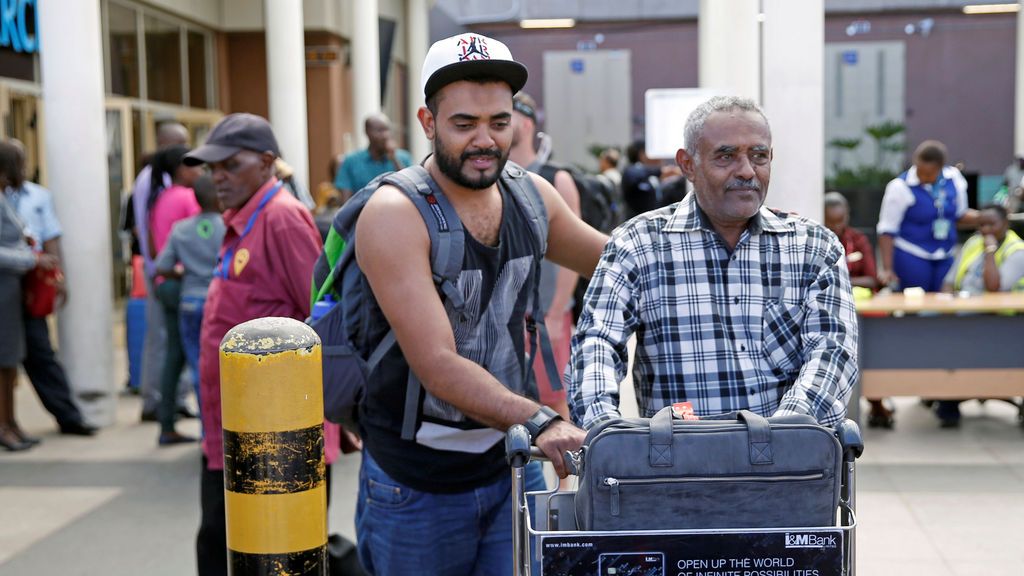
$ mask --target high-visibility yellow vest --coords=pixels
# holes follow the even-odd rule
[[[972,264],[984,254],[984,242],[982,234],[974,234],[963,246],[959,264],[954,281],[954,289],[958,291],[962,288],[962,282]],[[997,267],[1001,266],[1002,262],[1012,254],[1020,250],[1024,250],[1024,241],[1014,231],[1009,230],[1000,246],[994,254]],[[1015,291],[1024,290],[1024,277],[1014,287]]]

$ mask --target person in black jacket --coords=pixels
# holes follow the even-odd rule
[[[678,180],[681,173],[676,166],[662,166],[658,161],[650,159],[646,153],[644,139],[638,139],[631,143],[626,150],[629,165],[622,172],[621,188],[624,202],[626,206],[626,219],[667,205],[679,200],[682,196],[673,195],[666,197],[662,186],[672,180]]]

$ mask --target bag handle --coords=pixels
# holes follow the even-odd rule
[[[671,467],[673,463],[672,445],[673,441],[673,414],[671,405],[660,409],[650,420],[649,455],[649,463],[651,467]]]
[[[651,467],[671,467],[673,463],[672,445],[674,436],[672,406],[666,406],[660,410],[650,419],[649,456],[649,463]],[[735,414],[735,418],[746,425],[748,436],[749,457],[751,465],[769,465],[773,463],[773,456],[771,444],[771,432],[770,425],[767,419],[748,410],[740,410]]]
[[[747,425],[748,435],[749,456],[751,465],[769,465],[773,463],[773,457],[771,443],[771,431],[769,422],[766,418],[748,410],[739,410],[736,417]]]

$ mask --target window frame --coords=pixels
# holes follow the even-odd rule
[[[101,22],[103,46],[105,91],[108,97],[127,98],[134,101],[165,104],[171,106],[199,110],[216,110],[218,105],[216,60],[213,30],[160,10],[128,0],[101,0]],[[179,47],[181,63],[179,73],[181,81],[181,103],[167,103],[149,99],[148,70],[146,63],[146,30],[145,21],[148,16],[177,27],[179,36]],[[112,93],[112,72],[110,68],[110,41],[109,8],[111,4],[134,11],[136,22],[136,64],[138,72],[139,93],[138,97]],[[202,108],[193,106],[191,101],[189,60],[188,55],[188,38],[190,33],[198,33],[203,39],[204,64],[205,70],[205,104]]]

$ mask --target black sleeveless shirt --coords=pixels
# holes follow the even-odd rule
[[[416,490],[441,493],[463,492],[492,483],[507,473],[503,443],[504,433],[485,426],[465,416],[455,407],[436,398],[425,390],[421,391],[415,441],[402,440],[401,433],[409,367],[399,347],[395,346],[382,360],[367,385],[367,396],[360,408],[360,423],[364,443],[374,459],[388,475]],[[524,317],[536,283],[534,260],[538,248],[529,222],[521,206],[501,184],[502,210],[498,246],[483,246],[466,231],[464,265],[457,285],[466,303],[464,314],[458,314],[445,302],[458,353],[483,367],[511,391],[536,399],[536,388],[531,378],[525,383]],[[370,303],[373,316],[381,315],[375,300]]]

